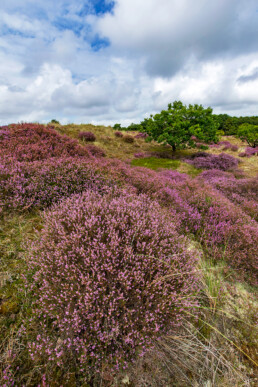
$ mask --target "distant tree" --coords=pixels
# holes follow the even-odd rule
[[[258,125],[245,124],[241,124],[243,125],[240,125],[237,132],[237,136],[243,141],[245,141],[247,142],[249,146],[255,148],[257,145],[258,147]]]
[[[55,124],[60,124],[59,121],[55,120],[57,119],[52,119],[50,122],[50,123]]]
[[[206,109],[201,105],[192,105],[186,106],[180,101],[176,101],[172,104],[169,104],[167,110],[163,110],[159,113],[144,120],[143,126],[150,137],[149,138],[157,141],[157,142],[171,145],[173,150],[186,148],[187,147],[195,147],[194,137],[201,141],[206,142],[217,141],[217,131],[219,124],[212,114],[212,110],[210,107]]]

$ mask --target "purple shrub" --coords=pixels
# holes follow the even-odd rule
[[[84,374],[100,372],[103,367],[114,368],[125,367],[128,361],[134,360],[139,352],[144,353],[152,344],[153,338],[158,338],[160,334],[180,325],[185,311],[195,307],[196,301],[194,295],[199,286],[194,274],[197,261],[194,251],[188,251],[185,238],[178,234],[176,219],[171,218],[157,203],[144,195],[137,196],[130,194],[115,197],[109,194],[104,196],[88,191],[81,195],[76,195],[56,206],[44,216],[45,224],[39,235],[38,241],[32,245],[29,254],[29,264],[33,282],[31,290],[36,297],[35,306],[36,310],[35,317],[42,322],[42,327],[36,341],[30,344],[30,352],[33,359],[42,358],[49,362],[54,361],[64,368],[75,355]]]
[[[98,158],[103,157],[107,156],[106,155],[104,151],[104,150],[97,146],[93,144],[89,144],[91,145],[86,145],[86,148],[91,155]]]
[[[123,133],[119,132],[121,131],[117,131],[114,133],[116,137],[121,138],[123,137]]]
[[[42,209],[49,206],[53,203],[60,201],[62,198],[67,197],[74,193],[80,193],[87,189],[102,190],[105,185],[115,185],[106,177],[94,168],[94,163],[80,158],[57,158],[42,161],[17,163],[2,165],[0,163],[0,209],[14,209],[25,210],[37,208]]]
[[[125,135],[123,138],[124,142],[129,143],[133,143],[134,141],[134,137],[130,135]]]
[[[254,148],[250,147],[246,147],[245,151],[240,153],[238,156],[241,157],[250,157],[258,154],[258,147]]]
[[[8,129],[4,129],[4,135],[0,135],[0,158],[3,162],[5,159],[8,163],[11,159],[19,161],[27,161],[44,160],[53,157],[85,156],[89,158],[89,153],[84,147],[80,146],[78,142],[66,136],[58,134],[55,130],[49,128],[42,125],[34,124],[18,124],[16,125],[10,125]]]
[[[85,131],[79,133],[78,138],[84,141],[88,142],[92,142],[96,141],[96,137],[94,133]]]
[[[258,178],[237,178],[231,173],[218,170],[208,170],[210,171],[205,171],[200,174],[199,178],[203,179],[208,182],[225,196],[232,202],[238,205],[248,214],[254,219],[258,220]]]
[[[133,137],[137,139],[140,138],[147,138],[148,136],[148,134],[147,133],[143,133],[141,132],[139,133]]]
[[[208,169],[217,169],[226,171],[227,170],[233,169],[237,167],[239,162],[236,158],[232,156],[227,154],[222,153],[218,155],[209,154],[209,155],[204,157],[203,155],[199,157],[200,156],[195,156],[194,159],[186,159],[185,161],[191,164],[195,167],[197,168]]]

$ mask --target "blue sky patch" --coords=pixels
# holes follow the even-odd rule
[[[91,47],[93,51],[98,51],[109,46],[110,45],[110,41],[106,38],[100,38],[97,34],[91,42]]]
[[[115,1],[95,0],[91,0],[90,3],[85,4],[82,8],[78,14],[78,16],[83,17],[89,14],[103,15],[103,14],[112,12],[115,5]]]
[[[71,30],[76,34],[74,35],[80,36],[81,30],[83,29],[84,25],[83,23],[66,18],[62,17],[60,17],[54,21],[53,24],[57,29],[62,31],[65,30]]]

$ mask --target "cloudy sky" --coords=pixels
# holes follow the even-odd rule
[[[54,118],[63,123],[75,122],[105,124],[138,122],[151,113],[159,111],[175,100],[181,100],[185,103],[196,103],[213,107],[215,112],[236,115],[258,115],[258,0],[68,0],[0,0],[0,124],[22,121],[47,122]]]

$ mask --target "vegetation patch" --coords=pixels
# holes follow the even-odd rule
[[[155,170],[162,168],[175,169],[176,169],[180,166],[180,162],[181,161],[162,158],[162,159],[154,157],[148,157],[144,158],[141,158],[133,160],[132,160],[131,164],[134,166],[141,166]]]

